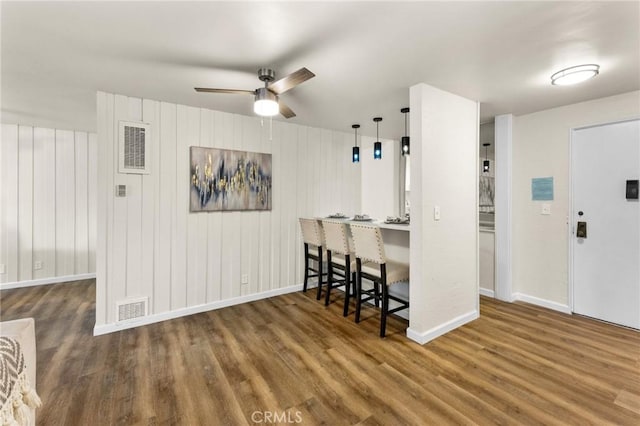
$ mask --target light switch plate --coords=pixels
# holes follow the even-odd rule
[[[0,274],[4,274],[6,273],[5,264],[0,264]]]
[[[35,261],[34,264],[34,270],[38,270],[42,269],[42,261]]]
[[[544,215],[550,215],[551,213],[551,208],[550,204],[546,203],[543,203],[542,205],[541,214]]]
[[[241,284],[248,284],[248,279],[249,281],[248,274],[243,274],[241,277]]]
[[[441,217],[440,206],[434,206],[434,219],[435,221],[439,221]]]

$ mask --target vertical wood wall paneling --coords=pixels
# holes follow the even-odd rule
[[[172,237],[172,309],[187,307],[187,259],[188,255],[187,238],[188,193],[186,187],[188,180],[188,151],[187,139],[188,135],[187,118],[187,106],[178,105],[176,112],[176,136],[174,157],[176,176],[173,189],[175,200],[173,208],[175,221]]]
[[[172,246],[175,223],[175,209],[176,165],[175,155],[176,151],[176,105],[162,102],[160,117],[160,157],[159,172],[160,178],[158,194],[160,199],[158,224],[156,238],[156,251],[158,255],[155,262],[156,268],[155,278],[156,282],[155,291],[161,291],[162,297],[156,299],[158,312],[168,311],[175,308],[172,299],[174,291],[173,287],[172,272],[173,267],[172,256],[175,249]]]
[[[55,171],[56,155],[55,130],[43,128],[34,128],[34,158],[33,162],[34,172],[33,176],[34,182],[34,190],[33,197],[34,201],[33,232],[33,262],[42,262],[42,269],[33,271],[33,279],[46,278],[56,276],[56,199],[56,175]]]
[[[87,172],[88,186],[87,214],[88,218],[88,248],[89,252],[88,261],[88,272],[96,272],[96,257],[97,235],[97,172],[98,168],[97,147],[97,135],[91,132],[88,136],[88,170]]]
[[[295,201],[296,187],[295,183],[297,166],[296,162],[297,158],[297,151],[294,140],[297,132],[295,125],[282,124],[278,126],[280,131],[278,143],[281,145],[280,155],[282,159],[280,166],[280,171],[283,177],[281,182],[282,188],[280,203],[281,234],[282,238],[280,242],[283,256],[281,259],[281,280],[280,287],[292,286],[294,282],[295,264],[295,249],[294,245],[295,233],[292,226],[292,219],[295,219]]]
[[[74,136],[75,156],[75,255],[75,274],[87,273],[89,269],[88,203],[88,134],[84,132],[76,132]]]
[[[272,168],[272,203],[271,226],[271,276],[270,289],[276,289],[281,287],[281,262],[285,259],[282,248],[282,241],[284,237],[281,232],[281,220],[282,206],[281,208],[283,173],[281,165],[283,161],[281,154],[282,150],[280,126],[276,125],[279,123],[274,121],[272,131],[267,130],[271,136]]]
[[[56,268],[56,275],[74,275],[75,267],[75,169],[74,165],[75,159],[75,148],[74,135],[73,131],[55,130],[56,139],[55,172],[56,177],[55,204],[55,214],[56,230],[55,234]]]
[[[307,195],[310,185],[308,172],[310,168],[308,164],[308,127],[304,126],[297,126],[297,141],[296,139],[297,151],[296,163],[297,165],[296,178],[297,182],[296,193],[296,215],[294,223],[296,233],[295,242],[296,255],[295,274],[297,283],[303,282],[304,272],[303,266],[304,250],[300,227],[298,218],[303,217],[307,217],[314,213],[308,210]]]
[[[258,291],[263,292],[271,289],[271,270],[272,260],[271,242],[273,237],[271,236],[272,210],[268,210],[259,214],[259,250],[260,256],[258,270]],[[269,135],[268,128],[263,125],[263,121],[255,120],[259,128],[259,152],[272,153],[272,147]],[[272,164],[272,177],[273,175],[273,162]],[[273,201],[271,207],[273,209]]]
[[[20,126],[18,129],[18,243],[18,281],[31,280],[33,275],[33,174],[33,128],[29,126]]]
[[[207,247],[206,242],[207,230],[205,213],[190,213],[189,208],[192,194],[191,181],[190,146],[201,146],[201,137],[200,112],[199,108],[187,107],[185,141],[186,147],[181,148],[184,152],[184,166],[186,170],[186,175],[184,181],[179,180],[179,192],[182,191],[185,195],[183,208],[186,212],[187,216],[187,306],[206,303],[206,271]]]
[[[110,172],[114,174],[114,184],[110,190],[110,196],[113,200],[113,225],[111,237],[112,243],[112,277],[109,295],[107,314],[115,319],[115,310],[116,302],[125,300],[127,296],[127,262],[137,262],[137,259],[128,259],[128,244],[127,237],[129,216],[128,212],[128,202],[134,190],[129,183],[128,175],[118,173],[119,137],[119,122],[123,120],[130,121],[129,114],[129,98],[116,94],[113,100],[114,112],[112,125],[113,141],[111,154],[114,165]],[[115,185],[127,185],[127,193],[125,197],[115,197]],[[134,220],[130,227],[137,225]]]
[[[143,175],[137,174],[120,174],[119,179],[127,185],[126,208],[127,221],[126,232],[127,259],[126,264],[126,290],[125,297],[128,298],[143,296],[142,289],[142,204],[143,196],[142,179]],[[143,107],[141,98],[133,98],[129,97],[127,100],[126,120],[134,122],[142,122],[143,114]]]
[[[222,248],[221,227],[222,225],[220,213],[201,213],[207,223],[207,302],[219,301],[221,297],[221,268]],[[213,147],[220,147],[222,119],[221,113],[203,109],[201,111],[201,124],[202,128],[201,139],[202,146]]]
[[[3,128],[1,145],[2,153],[2,192],[3,190],[2,203],[3,219],[0,239],[2,239],[2,250],[3,256],[0,262],[5,265],[5,273],[0,276],[3,282],[12,282],[17,280],[18,274],[18,184],[18,126],[12,125]]]
[[[159,197],[158,192],[158,181],[160,173],[160,156],[159,102],[144,99],[142,103],[142,122],[150,124],[150,142],[146,156],[151,166],[151,174],[141,175],[141,280],[139,288],[140,294],[149,297],[149,313],[157,313],[155,299],[160,291],[154,292],[154,267],[156,226],[158,219],[157,201]]]
[[[111,119],[108,115],[108,94],[98,91],[97,98],[97,139],[96,143],[97,159],[97,175],[96,186],[97,190],[96,207],[96,271],[96,324],[103,324],[109,322],[106,312],[108,300],[107,294],[110,277],[109,272],[110,255],[108,239],[110,227],[111,213],[108,209],[110,197],[110,191],[113,178],[113,169],[108,167],[114,165],[110,155],[112,140],[109,130],[112,126]]]
[[[259,216],[261,213],[257,211],[244,211],[241,216],[241,262],[240,271],[242,275],[247,275],[247,284],[241,284],[240,291],[241,295],[256,293],[258,288],[258,277],[257,273],[259,262]],[[249,152],[260,152],[260,129],[258,121],[246,116],[239,116],[241,124],[242,134],[242,142],[240,146],[241,150]]]

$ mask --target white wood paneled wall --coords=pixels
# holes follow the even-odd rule
[[[226,113],[192,107],[98,92],[99,179],[96,326],[115,323],[116,302],[137,297],[149,297],[149,314],[159,314],[296,285],[302,283],[302,245],[297,217],[323,215],[339,211],[354,213],[360,210],[360,166],[351,163],[352,134],[273,121],[271,141],[269,120]],[[271,153],[273,178],[272,211],[189,213],[189,146],[198,146]],[[151,175],[130,175],[117,173],[117,128],[119,120],[142,121],[151,125]],[[127,197],[114,197],[114,185],[127,184]],[[243,286],[240,280],[245,273],[249,282]]]
[[[0,216],[0,264],[4,266],[4,273],[0,274],[0,284],[35,281],[57,277],[71,277],[95,272],[97,157],[97,134],[7,124],[2,124],[2,139],[0,145],[0,195],[1,203]],[[35,269],[35,262],[41,262],[41,269]]]

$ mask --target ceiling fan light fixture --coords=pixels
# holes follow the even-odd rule
[[[279,112],[278,96],[271,92],[266,88],[260,88],[256,90],[254,106],[254,111],[257,115],[261,116],[265,116],[269,117],[277,115]]]
[[[595,64],[585,64],[567,68],[554,73],[551,77],[552,85],[573,85],[585,81],[598,75],[599,73],[599,65]]]

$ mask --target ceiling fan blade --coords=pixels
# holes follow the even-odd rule
[[[271,83],[267,86],[269,90],[279,95],[310,79],[316,76],[314,73],[303,67],[300,69],[276,81]]]
[[[255,91],[250,90],[232,89],[227,89],[207,88],[193,88],[198,92],[216,93],[237,94],[246,94],[255,95]]]
[[[280,114],[284,117],[288,119],[296,116],[296,115],[287,105],[282,102],[282,100],[279,100],[279,108]]]

